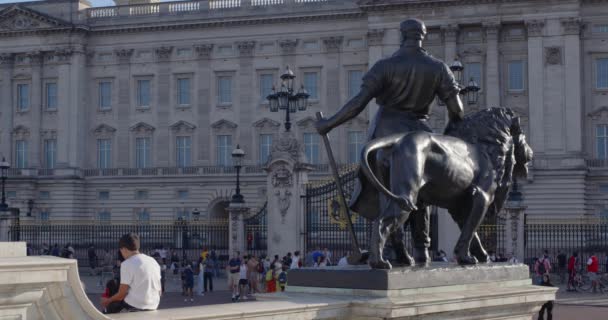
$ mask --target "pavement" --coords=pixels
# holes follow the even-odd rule
[[[552,315],[554,320],[604,320],[608,319],[608,293],[602,294],[571,292],[567,292],[565,286],[560,286]],[[159,309],[211,305],[227,303],[231,303],[231,293],[228,289],[227,277],[214,277],[214,291],[205,293],[204,296],[196,295],[197,283],[195,280],[195,294],[192,301],[188,298],[184,301],[185,297],[181,295],[181,280],[179,275],[169,274],[166,281],[166,290],[161,299]],[[104,290],[104,286],[99,286],[100,276],[90,276],[88,271],[81,270],[81,279],[90,300],[100,309],[100,297]],[[247,303],[255,300],[251,298],[247,300],[241,300],[236,303]],[[535,315],[534,320],[538,319]]]

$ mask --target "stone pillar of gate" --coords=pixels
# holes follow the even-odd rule
[[[249,212],[249,208],[247,207],[245,203],[237,203],[231,202],[228,207],[229,217],[229,254],[232,258],[235,252],[239,252],[241,255],[245,253],[245,243],[244,216]]]
[[[11,227],[15,221],[15,217],[11,211],[7,211],[1,212],[0,210],[0,242],[6,242],[11,241],[12,236],[10,232]]]
[[[506,248],[507,254],[513,253],[513,254],[519,261],[523,263],[525,258],[524,239],[524,218],[525,206],[518,206],[516,207],[511,207],[505,208],[507,221],[505,226]]]
[[[304,243],[303,239],[305,218],[304,208],[301,204],[301,198],[305,193],[305,185],[308,181],[308,174],[313,168],[306,163],[304,153],[300,143],[292,132],[282,132],[278,141],[274,142],[270,156],[265,168],[267,174],[267,220],[268,228],[267,233],[268,255],[272,257],[276,254],[282,256],[288,253],[304,249]]]

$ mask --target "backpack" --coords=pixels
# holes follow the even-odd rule
[[[546,274],[547,272],[544,262],[545,262],[545,258],[544,258],[540,260],[539,261],[538,272],[542,275]]]
[[[278,279],[280,284],[285,284],[287,281],[287,273],[284,271],[280,273]]]

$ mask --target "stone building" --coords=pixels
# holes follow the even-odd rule
[[[479,102],[465,106],[469,112],[487,106],[513,107],[521,116],[536,157],[528,180],[522,184],[529,217],[579,218],[584,215],[608,214],[608,103],[608,1],[596,0],[440,0],[359,0],[291,0],[119,1],[120,6],[94,7],[86,0],[55,0],[0,4],[0,153],[13,164],[7,190],[10,205],[21,208],[21,215],[42,219],[173,219],[196,210],[209,218],[225,218],[224,206],[235,188],[229,153],[238,144],[247,152],[243,177],[244,198],[253,208],[262,206],[266,198],[266,173],[261,169],[282,127],[283,113],[270,113],[265,98],[287,65],[311,94],[309,110],[295,114],[294,130],[315,170],[310,180],[327,177],[326,155],[313,128],[314,112],[332,113],[357,91],[362,74],[376,61],[393,53],[399,46],[398,24],[406,17],[419,17],[427,23],[428,35],[424,45],[431,54],[450,63],[457,58],[465,65],[465,79],[474,78],[481,86]],[[354,120],[332,133],[338,160],[342,163],[353,162],[364,140],[368,122],[376,107],[372,105]],[[431,125],[441,131],[445,121],[444,106],[435,105]]]

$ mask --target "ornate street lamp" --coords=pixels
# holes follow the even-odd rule
[[[30,217],[32,216],[32,212],[34,208],[34,205],[35,203],[33,199],[29,199],[27,203],[28,209],[27,216]]]
[[[462,83],[463,81],[463,72],[464,68],[461,62],[460,62],[457,57],[452,63],[450,66],[450,68],[453,73],[455,78],[458,83]]]
[[[232,153],[233,163],[237,173],[236,178],[236,189],[235,193],[232,197],[232,203],[244,203],[244,199],[240,192],[240,170],[242,166],[242,162],[245,155],[245,151],[241,149],[239,145],[235,148]]]
[[[10,164],[6,161],[4,157],[3,157],[1,162],[0,163],[0,175],[2,187],[1,196],[0,208],[0,212],[4,212],[8,211],[8,206],[6,203],[5,186],[6,180],[8,176],[8,169],[10,168]]]
[[[479,92],[481,88],[479,86],[475,81],[473,77],[470,78],[468,83],[465,87],[462,83],[464,82],[463,75],[464,67],[457,57],[450,66],[450,70],[453,72],[455,79],[461,87],[460,94],[466,97],[467,104],[475,104],[478,102]]]
[[[280,90],[277,92],[274,86],[271,93],[266,97],[269,102],[269,108],[271,112],[277,112],[280,110],[285,110],[285,124],[284,124],[286,131],[290,131],[291,126],[290,117],[290,113],[295,113],[298,111],[305,111],[307,107],[309,95],[302,85],[300,89],[296,94],[294,91],[294,84],[296,76],[294,74],[292,70],[287,67],[285,72],[280,76],[281,80]]]
[[[510,209],[523,208],[523,195],[518,189],[518,185],[517,180],[514,179],[512,187],[508,195],[508,197],[506,203],[506,207]]]

